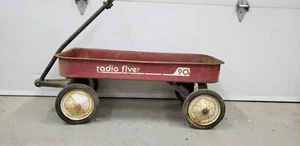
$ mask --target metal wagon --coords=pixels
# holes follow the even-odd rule
[[[225,104],[221,96],[212,90],[207,89],[207,83],[215,83],[219,81],[220,67],[224,62],[218,59],[208,55],[198,54],[176,53],[168,53],[129,51],[109,49],[83,48],[73,48],[66,51],[62,52],[65,47],[89,24],[105,9],[111,8],[113,0],[109,0],[104,3],[102,7],[97,11],[77,30],[61,46],[57,51],[39,79],[34,82],[37,87],[47,86],[45,87],[58,87],[63,88],[57,96],[55,104],[56,111],[59,117],[64,121],[70,124],[82,124],[90,122],[96,113],[99,105],[99,99],[96,91],[98,87],[98,80],[105,79],[128,80],[155,81],[166,82],[173,86],[178,99],[183,102],[182,108],[184,115],[191,127],[199,129],[209,129],[214,127],[221,122],[225,114]],[[61,80],[51,79],[44,79],[52,67],[57,58],[59,59],[59,74],[66,78]]]

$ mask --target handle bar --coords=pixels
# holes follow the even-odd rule
[[[58,48],[56,52],[53,56],[51,60],[48,64],[44,71],[40,77],[41,78],[36,79],[34,84],[35,84],[36,87],[47,86],[53,87],[58,86],[56,83],[50,82],[46,83],[45,78],[54,64],[57,59],[57,58],[55,55],[62,52],[66,47],[68,45],[86,28],[94,19],[106,9],[110,9],[113,5],[113,1],[115,0],[105,0],[103,3],[103,4],[90,18],[75,31],[62,45]]]

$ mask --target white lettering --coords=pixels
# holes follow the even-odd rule
[[[97,72],[100,73],[113,72],[117,72],[121,71],[123,73],[138,73],[140,69],[140,68],[135,67],[131,67],[127,65],[123,65],[120,70],[119,67],[116,67],[112,65],[107,65],[109,66],[97,66]]]
[[[162,73],[158,73],[154,71],[153,73],[140,73],[140,68],[136,67],[129,66],[127,65],[123,65],[119,67],[112,65],[106,65],[104,66],[97,66],[96,68],[98,73],[114,73],[131,74],[137,74],[154,75],[158,75],[175,76],[185,76],[187,77],[191,75],[191,69],[187,67],[178,67],[173,74]]]

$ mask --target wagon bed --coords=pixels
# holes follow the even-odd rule
[[[90,48],[73,48],[66,51],[55,55],[59,58],[59,71],[61,76],[72,78],[86,78],[107,79],[111,79],[155,81],[180,82],[214,83],[218,82],[220,69],[220,65],[224,63],[223,61],[208,55],[199,54],[177,53],[167,53],[132,51],[102,49]]]

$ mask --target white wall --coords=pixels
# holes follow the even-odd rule
[[[228,100],[255,100],[300,101],[300,0],[250,0],[251,9],[246,15],[242,23],[238,22],[234,6],[237,0],[188,0],[184,1],[174,0],[132,0],[133,2],[120,1],[116,0],[112,9],[106,10],[79,36],[67,47],[91,47],[126,50],[166,52],[201,53],[212,55],[224,61],[220,76],[220,83],[209,85],[210,89],[214,90]],[[10,0],[1,2],[0,9],[0,95],[56,95],[61,90],[50,88],[36,88],[33,83],[40,75],[56,50],[66,38],[70,36],[86,19],[96,11],[101,4],[102,0],[90,0],[84,16],[80,15],[73,0]],[[100,81],[99,96],[174,98],[173,90],[165,83],[138,82],[130,81]],[[57,64],[55,64],[48,77],[53,78],[59,78]]]

